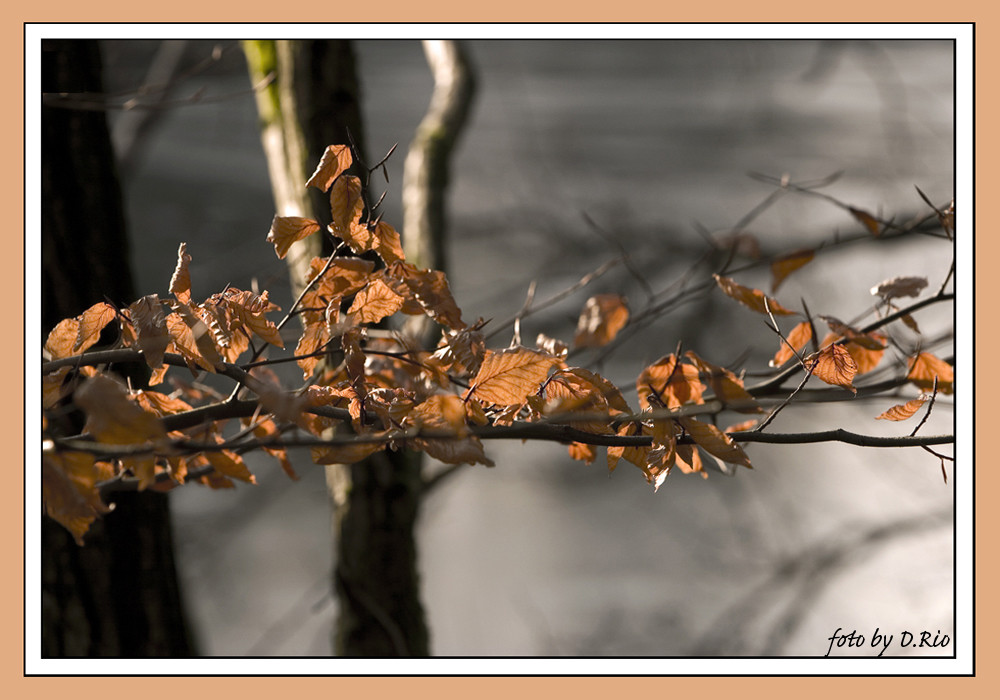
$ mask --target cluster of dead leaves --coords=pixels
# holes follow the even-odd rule
[[[322,441],[310,450],[316,464],[354,463],[384,449],[417,449],[447,464],[492,464],[477,434],[478,428],[536,421],[566,427],[592,435],[627,438],[628,445],[607,447],[607,467],[613,471],[622,459],[635,465],[656,489],[674,468],[705,476],[705,464],[752,466],[747,455],[729,433],[754,427],[755,419],[724,429],[695,416],[727,410],[757,415],[763,411],[737,374],[692,352],[666,355],[643,369],[636,380],[638,410],[629,405],[621,390],[600,374],[567,364],[569,344],[542,334],[533,347],[487,348],[479,323],[466,324],[443,272],[420,269],[405,260],[398,233],[385,222],[367,220],[361,180],[347,173],[353,162],[348,146],[330,146],[307,184],[329,194],[332,222],[325,231],[343,242],[354,254],[312,259],[304,292],[293,310],[300,329],[293,356],[302,372],[302,385],[287,388],[269,367],[254,363],[249,372],[239,367],[248,351],[256,361],[266,347],[285,348],[281,328],[267,315],[280,310],[263,294],[229,287],[195,304],[191,294],[190,255],[182,242],[166,298],[148,294],[124,309],[101,302],[53,329],[45,345],[46,360],[73,358],[91,350],[109,324],[117,324],[119,344],[139,351],[152,372],[149,387],[160,387],[170,366],[187,367],[193,375],[222,372],[239,381],[245,397],[256,396],[258,410],[253,416],[236,419],[207,417],[184,429],[167,429],[188,415],[201,415],[224,404],[212,391],[172,375],[173,391],[134,390],[88,366],[64,364],[43,378],[44,408],[73,403],[87,418],[80,440],[120,448],[115,459],[98,458],[82,447],[57,449],[50,439],[42,461],[45,510],[81,540],[94,519],[107,511],[98,493],[103,482],[130,475],[140,487],[166,490],[192,480],[219,489],[256,481],[235,446],[241,438],[258,438],[291,478],[297,478],[280,438],[289,431],[305,433]],[[794,326],[771,363],[778,368],[795,357],[816,377],[854,392],[853,379],[878,365],[889,339],[879,332],[864,333],[826,316],[830,333],[810,355],[803,354],[814,333],[812,320]],[[628,302],[617,294],[598,294],[583,304],[572,345],[577,349],[606,347],[630,322]],[[426,315],[438,324],[442,338],[433,352],[417,348],[405,338],[372,328],[395,315]],[[275,217],[266,238],[283,259],[295,242],[323,232],[319,222],[300,217]],[[908,378],[923,389],[952,390],[951,367],[925,352],[912,358]],[[754,311],[773,317],[797,314],[760,291],[716,275],[723,292]],[[772,290],[811,260],[815,251],[805,249],[774,262]],[[880,285],[877,293],[885,302],[921,288],[905,278]],[[589,464],[597,458],[597,446],[584,441],[571,441],[568,454]],[[911,416],[922,404],[910,402],[879,417],[896,420]]]

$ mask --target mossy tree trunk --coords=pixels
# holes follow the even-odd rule
[[[338,605],[338,618],[334,635],[334,650],[337,655],[359,657],[424,656],[429,653],[428,633],[420,597],[414,530],[422,492],[419,454],[383,453],[354,465],[331,465],[326,468],[333,509],[335,573],[332,579]],[[326,224],[330,218],[328,199],[317,191],[307,191],[304,185],[327,145],[348,143],[348,128],[357,148],[363,149],[360,97],[352,47],[349,41],[247,41],[244,45],[252,80],[256,84],[272,73],[275,80],[257,94],[262,133],[278,215],[308,216]],[[321,253],[319,236],[312,236],[288,255],[294,289],[300,289],[311,258]]]

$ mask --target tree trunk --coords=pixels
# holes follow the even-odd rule
[[[419,454],[382,453],[354,465],[328,465],[326,473],[334,510],[335,560],[334,589],[339,607],[333,647],[337,655],[360,657],[421,656],[429,654],[428,634],[419,593],[414,528],[419,511],[421,483]],[[325,224],[331,219],[327,197],[304,185],[327,145],[348,143],[348,128],[356,148],[363,149],[359,90],[351,44],[347,41],[250,41],[243,43],[252,80],[256,84],[272,73],[275,81],[257,94],[262,133],[278,215],[308,216]],[[321,252],[318,235],[297,243],[288,257],[294,290],[301,291],[310,259]]]
[[[151,493],[120,493],[114,499],[115,511],[93,524],[81,548],[61,525],[42,517],[42,657],[164,657],[193,655],[194,651],[186,621],[175,568],[167,496]],[[42,110],[42,300],[43,328],[46,333],[63,318],[74,316],[105,297],[120,305],[133,301],[123,206],[104,112],[45,105]],[[44,93],[101,92],[101,64],[97,42],[62,40],[43,42],[42,85]]]

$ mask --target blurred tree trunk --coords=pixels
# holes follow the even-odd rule
[[[68,532],[48,517],[42,518],[42,657],[168,657],[193,655],[194,651],[186,622],[175,567],[167,496],[153,493],[120,493],[114,498],[115,511],[94,523],[80,548]],[[47,105],[42,108],[42,323],[45,334],[63,318],[74,316],[105,297],[121,305],[133,301],[123,204],[104,112],[73,109]],[[102,92],[101,61],[96,41],[61,40],[43,42],[42,87],[44,93]]]
[[[331,465],[325,468],[334,511],[335,559],[334,585],[339,614],[334,635],[334,650],[337,655],[360,657],[425,656],[429,653],[428,633],[420,597],[414,529],[419,510],[421,491],[420,459],[418,454],[388,451],[353,465]],[[267,156],[277,214],[312,217],[325,225],[330,219],[328,197],[304,185],[328,144],[348,144],[348,128],[358,150],[364,149],[359,88],[350,41],[248,41],[243,44],[253,84],[257,84],[273,73],[274,80],[257,95],[264,149]],[[321,252],[319,235],[297,243],[287,257],[294,290],[301,291],[310,259]]]

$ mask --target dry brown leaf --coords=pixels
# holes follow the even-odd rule
[[[339,237],[350,232],[351,225],[359,221],[364,209],[364,202],[362,196],[362,186],[359,178],[352,176],[338,178],[330,191],[330,200],[332,220],[329,231]]]
[[[432,457],[448,464],[483,464],[487,466],[494,466],[493,462],[485,456],[481,442],[477,437],[470,435],[466,420],[466,404],[456,395],[433,395],[415,407],[407,417],[407,423],[431,430],[444,430],[454,434],[455,438],[417,438],[407,442],[415,448],[423,451]]]
[[[413,448],[423,451],[433,458],[448,464],[483,464],[491,468],[496,464],[485,455],[481,442],[477,437],[470,435],[461,439],[430,439],[420,438],[407,441]]]
[[[70,392],[69,386],[64,386],[64,382],[72,368],[65,365],[56,371],[46,375],[43,378],[43,408],[47,409],[52,407],[61,399]]]
[[[478,371],[486,352],[485,341],[481,332],[472,327],[468,327],[455,331],[450,331],[443,334],[444,346],[437,349],[432,357],[441,363],[444,368],[459,372],[467,372],[471,374]]]
[[[84,351],[97,343],[103,330],[117,315],[116,308],[105,302],[99,302],[86,310],[78,318],[79,322],[77,338],[73,347],[74,354]]]
[[[358,258],[335,258],[322,278],[311,286],[310,290],[303,299],[301,306],[307,309],[323,309],[331,302],[353,294],[365,287],[371,279],[371,274],[375,266],[374,262]],[[314,257],[311,262],[308,277],[305,281],[309,283],[326,267],[327,258]],[[312,311],[317,314],[322,318],[322,311]]]
[[[332,464],[352,464],[362,461],[371,455],[384,449],[385,444],[374,442],[315,447],[311,448],[311,456],[314,463],[323,465]]]
[[[269,301],[267,290],[258,296],[251,291],[241,291],[234,288],[228,290],[225,297],[229,308],[232,312],[235,319],[249,330],[267,342],[280,348],[284,348],[284,343],[276,326],[263,315],[268,312],[278,308]]]
[[[705,472],[701,456],[697,448],[692,445],[678,445],[675,461],[675,465],[685,474],[698,474],[704,479],[709,475]]]
[[[256,480],[252,473],[251,473],[240,455],[230,450],[208,451],[204,455],[215,470],[219,474],[227,477],[254,484]],[[222,438],[217,436],[218,442],[222,442]]]
[[[166,434],[156,414],[144,410],[128,397],[127,390],[121,383],[104,375],[97,375],[81,384],[74,395],[74,401],[87,415],[86,429],[98,442],[114,444],[140,444],[159,441],[166,438]]]
[[[388,223],[381,221],[374,225],[352,222],[347,231],[335,231],[330,227],[330,232],[343,240],[355,253],[359,254],[369,251],[375,251],[387,265],[401,261],[405,259],[398,232]]]
[[[759,290],[746,287],[736,282],[732,279],[715,274],[714,277],[718,285],[726,295],[741,303],[748,308],[759,313],[766,314],[769,310],[772,315],[795,315],[794,311],[789,310],[781,305],[775,300],[767,296]]]
[[[812,326],[807,320],[796,325],[786,337],[787,343],[782,341],[779,349],[775,355],[769,363],[770,367],[779,367],[783,365],[795,355],[787,345],[791,344],[797,352],[801,351],[812,338]]]
[[[340,174],[349,169],[353,163],[353,159],[349,146],[345,145],[329,145],[325,150],[315,171],[306,183],[306,187],[313,187],[326,192]]]
[[[859,346],[868,350],[877,351],[883,351],[886,347],[886,343],[881,341],[872,334],[865,334],[831,316],[819,315],[818,318],[824,321],[835,335],[844,337]]]
[[[312,219],[295,216],[276,216],[273,220],[269,231],[266,240],[274,245],[275,251],[279,259],[284,259],[294,243],[320,231],[321,227],[319,223]]]
[[[358,324],[369,324],[376,323],[398,311],[403,306],[404,298],[398,294],[381,279],[376,278],[357,294],[348,310],[349,314],[355,315]]]
[[[757,403],[756,399],[746,390],[743,383],[734,373],[729,370],[711,363],[705,360],[692,351],[688,351],[684,354],[695,366],[699,370],[701,380],[707,379],[709,384],[718,399],[722,401],[724,405],[738,412],[747,413],[757,413],[763,410]]]
[[[911,400],[905,403],[895,405],[875,418],[880,419],[894,421],[900,421],[905,420],[911,417],[929,400],[929,396],[923,395],[915,399]]]
[[[856,395],[857,391],[852,382],[858,371],[858,366],[848,350],[843,345],[832,344],[806,358],[806,365],[812,368],[812,374],[828,384],[840,386],[848,389]]]
[[[186,252],[186,243],[182,242],[179,246],[178,253],[178,258],[173,275],[172,274],[168,291],[173,294],[178,301],[184,303],[190,303],[191,299],[191,282],[189,269],[189,265],[192,259],[191,255]]]
[[[881,226],[880,222],[867,212],[849,206],[850,213],[861,223],[866,227],[873,236],[878,237],[881,232]]]
[[[345,355],[345,361],[347,373],[352,382],[357,383],[363,383],[364,375],[364,370],[366,358],[360,346],[361,334],[361,328],[355,327],[346,331],[341,337],[341,346]]]
[[[508,406],[523,403],[528,396],[537,392],[541,384],[547,377],[550,369],[561,364],[560,358],[518,346],[499,352],[487,350],[478,372],[471,382],[468,393],[484,403]]]
[[[440,324],[454,331],[466,328],[466,324],[461,320],[461,311],[453,297],[445,273],[435,270],[421,270],[409,263],[399,261],[385,269],[385,280],[398,293],[406,298],[417,302],[422,310]],[[408,312],[404,306],[403,311]]]
[[[611,342],[622,328],[627,324],[629,317],[629,312],[626,299],[618,294],[602,294],[589,297],[579,317],[574,342],[575,347],[602,347]]]
[[[877,367],[884,355],[886,349],[888,337],[877,332],[873,332],[865,335],[875,342],[874,348],[867,345],[863,346],[854,339],[843,344],[857,365],[858,369],[858,376],[871,371]]]
[[[585,462],[587,464],[592,464],[596,456],[596,450],[595,446],[583,443],[573,442],[568,447],[569,456],[573,459]]]
[[[675,465],[677,452],[677,424],[672,420],[658,420],[653,422],[651,430],[652,440],[651,448],[647,456],[648,481],[654,486],[654,492],[658,490]]]
[[[161,417],[164,416],[188,411],[193,409],[191,405],[179,398],[173,398],[160,392],[139,390],[133,396],[133,398],[143,410]]]
[[[48,335],[44,348],[44,354],[50,360],[67,358],[82,352],[74,350],[79,333],[80,320],[75,318],[61,320]]]
[[[83,537],[95,519],[111,510],[103,503],[96,488],[98,482],[110,476],[96,464],[93,455],[76,452],[43,452],[42,465],[42,500],[45,513],[58,522],[70,532],[78,545],[84,545]]]
[[[320,321],[311,323],[305,327],[295,350],[295,356],[302,356],[310,355],[320,350],[324,345],[330,341],[330,336],[325,323]],[[302,357],[296,361],[303,372],[303,379],[308,380],[312,374],[316,365],[320,360],[322,356],[314,356],[310,357]]]
[[[882,297],[883,301],[888,301],[895,298],[902,297],[917,297],[928,284],[928,280],[924,277],[914,276],[901,276],[886,280],[871,288],[871,295]]]
[[[456,437],[464,437],[469,431],[466,422],[466,405],[460,397],[448,394],[438,394],[431,396],[413,408],[408,417],[408,424],[418,427],[436,430],[447,430],[453,432]]]
[[[727,462],[744,466],[748,468],[752,468],[750,461],[743,449],[730,437],[715,426],[690,417],[679,417],[678,421],[685,429],[697,445],[709,453]]]
[[[771,265],[772,279],[772,284],[771,288],[772,294],[776,292],[784,280],[792,273],[812,261],[815,255],[815,249],[803,249],[785,255],[773,261]]]
[[[909,359],[909,370],[906,378],[920,388],[927,391],[933,390],[935,378],[937,378],[937,390],[944,394],[953,394],[954,371],[952,366],[930,353],[922,352],[915,357]]]
[[[536,338],[536,347],[543,351],[558,357],[565,359],[568,354],[569,347],[566,343],[556,338],[550,337],[543,333],[539,333]]]
[[[166,324],[164,311],[157,294],[151,294],[143,297],[129,306],[129,310],[133,325],[138,337],[138,345],[149,367],[155,370],[163,365],[163,357],[167,347],[171,341]]]
[[[645,368],[639,376],[636,385],[642,409],[657,408],[661,404],[668,408],[675,408],[690,403],[703,403],[704,386],[700,379],[700,374],[696,367],[678,362],[675,354],[670,354]],[[649,400],[654,395],[653,402]]]
[[[216,372],[215,366],[223,361],[215,342],[215,337],[207,325],[191,306],[179,303],[174,306],[175,312],[168,315],[166,321],[168,332],[179,353],[191,362],[212,373]]]
[[[653,477],[647,465],[651,446],[608,446],[607,451],[607,457],[609,472],[613,472],[622,457],[642,470],[648,481],[652,481]],[[618,427],[617,436],[629,436],[637,434],[638,430],[633,422]]]
[[[603,389],[575,368],[556,371],[546,384],[545,394],[550,403],[544,412],[549,415],[575,411],[583,413],[594,413],[611,415],[618,412],[610,407]],[[569,422],[574,427],[591,433],[604,434],[613,432],[606,421],[593,420]]]

